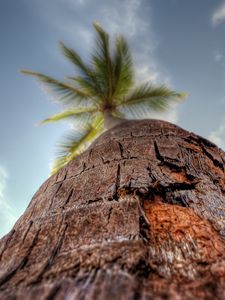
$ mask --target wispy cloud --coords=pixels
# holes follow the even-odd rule
[[[215,26],[220,24],[224,22],[225,20],[225,2],[220,5],[220,6],[216,8],[212,15],[212,19],[211,20],[213,25],[215,25]]]
[[[210,132],[209,137],[210,140],[212,141],[218,146],[225,150],[225,119],[216,130]]]
[[[11,228],[16,220],[16,217],[13,209],[10,205],[7,200],[6,193],[6,188],[8,177],[8,175],[4,167],[0,166],[0,237],[4,234],[6,234]]]
[[[151,5],[151,1],[144,4],[142,0],[123,0],[125,1],[115,0],[108,1],[86,0],[75,1],[69,0],[54,0],[54,7],[52,4],[53,0],[42,2],[38,2],[38,8],[43,18],[44,13],[46,23],[59,33],[59,39],[63,36],[63,41],[73,47],[78,51],[83,54],[84,58],[88,58],[89,51],[93,46],[93,29],[91,25],[93,21],[97,21],[113,36],[118,33],[125,35],[129,42],[135,61],[137,80],[143,81],[150,81],[156,83],[163,83],[172,85],[172,79],[170,75],[160,64],[157,58],[156,51],[158,44],[158,39],[154,32],[152,23],[150,22],[152,13]],[[178,118],[178,112],[176,112],[160,115],[161,118],[168,119],[173,122],[176,122]]]
[[[215,52],[214,50],[213,57],[215,62],[222,62],[224,59],[224,55],[220,50],[216,50]]]

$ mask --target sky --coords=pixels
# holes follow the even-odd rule
[[[123,34],[129,42],[133,56],[138,80],[151,81],[156,84],[163,83],[178,91],[187,92],[189,95],[186,101],[160,116],[152,114],[148,116],[167,120],[213,141],[224,150],[225,147],[225,0],[75,0],[0,0],[0,142],[0,236],[6,234],[26,208],[35,192],[49,176],[51,163],[55,153],[55,145],[70,125],[63,123],[58,123],[42,126],[35,126],[38,122],[51,115],[60,111],[61,107],[55,103],[32,78],[22,75],[18,70],[27,69],[44,73],[62,80],[66,76],[71,76],[76,73],[73,68],[60,52],[58,42],[62,41],[68,46],[74,48],[87,61],[94,44],[94,30],[92,24],[96,20],[112,37],[119,33]]]

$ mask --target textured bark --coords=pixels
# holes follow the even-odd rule
[[[126,122],[101,135],[89,149],[45,182],[34,196],[25,212],[17,222],[11,232],[0,240],[0,299],[98,299],[215,299],[225,299],[225,153],[209,141],[169,123],[155,120],[144,120]]]

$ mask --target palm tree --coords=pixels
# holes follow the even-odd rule
[[[128,113],[141,118],[143,115],[143,111],[153,110],[154,111],[163,111],[167,109],[172,101],[180,101],[186,94],[176,92],[164,85],[155,86],[150,83],[135,84],[134,72],[132,59],[127,42],[124,37],[120,35],[116,37],[113,52],[109,41],[109,35],[104,31],[100,25],[93,23],[97,35],[96,42],[96,49],[92,55],[90,64],[85,63],[77,52],[60,43],[63,53],[76,68],[79,74],[72,77],[68,77],[66,82],[59,81],[51,77],[40,73],[24,70],[21,72],[34,76],[42,83],[53,92],[59,102],[65,106],[65,110],[42,121],[41,124],[49,123],[67,119],[74,122],[74,129],[59,146],[59,152],[53,168],[53,173],[69,162],[79,154],[105,129],[109,129],[124,121]]]

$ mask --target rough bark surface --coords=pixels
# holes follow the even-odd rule
[[[225,153],[209,141],[169,123],[155,120],[142,120],[125,122],[100,136],[89,149],[45,182],[34,196],[25,212],[17,222],[11,232],[0,240],[0,299],[73,299],[82,300],[94,299],[98,300],[119,299],[225,299]]]

